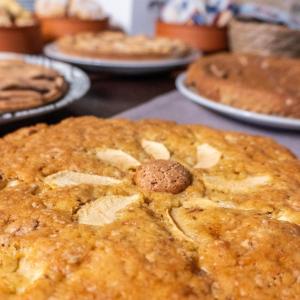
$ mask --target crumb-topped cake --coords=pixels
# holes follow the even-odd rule
[[[187,75],[187,85],[193,88],[203,96],[215,101],[238,108],[259,113],[295,118],[300,118],[300,61],[294,59],[270,57],[242,54],[218,54],[202,58],[190,66]]]
[[[0,60],[0,113],[9,112],[36,107],[52,102],[56,101],[66,93],[68,85],[63,76],[53,69],[36,64],[30,64],[20,60]]]
[[[98,58],[115,59],[134,59],[132,60],[147,59],[179,58],[189,54],[191,50],[185,43],[179,40],[173,40],[168,38],[160,37],[152,38],[141,35],[135,36],[130,36],[120,32],[104,31],[106,32],[92,33],[80,33],[70,36],[64,37],[58,40],[57,45],[59,50],[67,54]]]
[[[153,120],[134,122],[123,120],[107,120],[85,117],[66,120],[55,126],[40,125],[22,129],[0,139],[0,299],[9,299],[212,299],[299,299],[300,289],[300,163],[290,152],[270,139],[214,130],[196,125],[178,125],[174,123]]]

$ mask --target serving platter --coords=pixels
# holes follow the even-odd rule
[[[90,58],[74,55],[65,54],[59,50],[55,43],[52,43],[45,46],[44,51],[45,55],[53,59],[54,59],[74,64],[88,70],[95,71],[106,71],[114,73],[125,74],[139,75],[140,74],[148,74],[171,70],[171,69],[184,66],[192,62],[197,59],[200,55],[199,51],[194,51],[187,56],[181,58],[171,59],[142,60],[127,60],[115,59],[117,60],[110,59]]]
[[[0,60],[9,59],[18,59],[23,60],[28,63],[41,65],[50,68],[54,69],[64,76],[67,81],[69,85],[67,93],[61,98],[55,102],[38,107],[14,112],[0,113],[0,124],[4,124],[15,121],[41,115],[58,110],[80,99],[87,93],[90,88],[90,82],[89,78],[84,71],[78,68],[71,65],[53,60],[45,57],[32,55],[24,55],[9,53],[0,53]]]
[[[284,117],[269,115],[252,112],[240,109],[227,105],[217,102],[202,96],[195,90],[191,88],[186,85],[186,73],[182,73],[177,77],[176,82],[176,86],[179,92],[183,95],[188,99],[204,107],[214,111],[238,120],[249,123],[262,126],[266,126],[279,129],[300,130],[300,119],[297,119]]]

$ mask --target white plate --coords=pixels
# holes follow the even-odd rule
[[[59,100],[55,102],[42,106],[35,108],[23,110],[18,111],[9,113],[0,113],[0,124],[7,123],[40,115],[60,109],[83,97],[86,94],[90,87],[90,81],[87,75],[81,70],[73,66],[63,63],[59,62],[40,56],[22,55],[10,53],[0,53],[0,60],[7,59],[21,59],[29,63],[35,64],[42,65],[46,67],[54,69],[64,76],[64,78],[68,81],[69,87],[67,93]]]
[[[147,74],[159,72],[169,70],[178,67],[184,66],[192,62],[198,58],[200,54],[196,51],[187,56],[182,58],[170,59],[144,60],[115,60],[109,59],[87,58],[79,56],[65,54],[60,51],[54,43],[45,46],[44,51],[45,55],[51,58],[75,64],[83,68],[95,71],[107,71],[115,73],[126,74]]]
[[[266,126],[275,128],[295,130],[300,130],[300,119],[296,119],[269,115],[246,111],[241,109],[236,108],[210,100],[200,95],[192,89],[186,86],[185,82],[186,80],[186,72],[177,77],[176,84],[177,89],[187,98],[192,101],[197,103],[205,107],[236,119],[253,124]]]

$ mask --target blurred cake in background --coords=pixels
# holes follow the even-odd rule
[[[68,14],[67,13],[68,0],[37,0],[35,3],[35,11],[38,16],[43,17],[64,17]]]
[[[29,63],[22,60],[14,59],[1,59],[0,62],[0,114],[7,112],[12,112],[36,107],[57,101],[64,95],[65,95],[68,89],[68,84],[65,78],[60,73],[53,69],[41,65]]]
[[[106,31],[99,33],[80,33],[75,35],[63,37],[56,42],[59,50],[67,54],[92,58],[110,59],[131,60],[143,60],[166,59],[171,59],[185,57],[191,53],[192,49],[183,42],[179,40],[160,37],[155,38],[151,38],[144,35],[129,35],[119,32]]]
[[[1,0],[0,3],[0,27],[25,26],[30,26],[34,25],[36,21],[35,20],[31,12],[28,11],[21,6],[17,1],[13,0]]]
[[[63,36],[84,31],[95,32],[108,28],[108,19],[105,14],[100,3],[96,0],[37,0],[35,3],[35,12],[41,22],[43,35],[46,42],[51,41]]]
[[[76,18],[84,20],[103,20],[106,16],[101,6],[97,0],[37,0],[35,3],[35,10],[37,15],[41,17],[69,17]]]
[[[39,53],[42,49],[42,41],[39,24],[33,14],[21,6],[17,1],[13,0],[0,0],[0,51],[9,52],[25,53],[32,54]]]
[[[94,0],[71,0],[69,6],[69,16],[74,17],[85,20],[100,20],[106,17],[106,16],[101,6],[98,1]]]

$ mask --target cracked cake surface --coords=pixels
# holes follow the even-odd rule
[[[196,125],[184,125],[156,120],[132,121],[112,119],[106,120],[90,117],[70,118],[54,126],[41,124],[19,130],[0,139],[0,299],[190,299],[298,299],[300,292],[300,162],[291,152],[270,139],[229,132],[223,132]],[[136,184],[137,172],[145,167],[146,171],[140,175],[147,184],[168,179],[167,183],[158,182],[164,189],[159,191]],[[164,172],[164,176],[150,174],[152,168],[155,172]],[[171,187],[174,174],[176,193]]]

